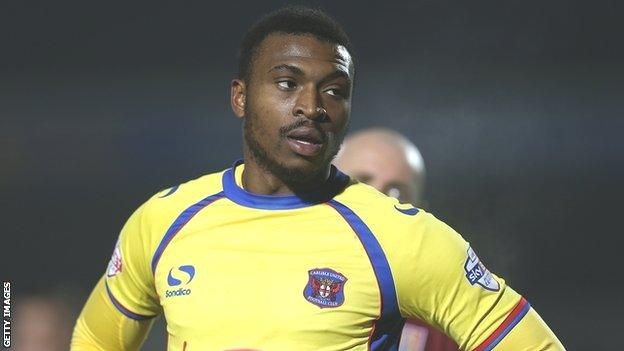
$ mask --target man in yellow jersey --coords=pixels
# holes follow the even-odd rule
[[[405,318],[419,318],[442,329],[464,349],[474,350],[559,350],[563,347],[527,301],[484,267],[471,247],[460,235],[430,214],[409,205],[402,205],[367,185],[352,180],[329,163],[339,148],[348,124],[355,68],[353,51],[347,37],[338,24],[319,10],[290,6],[266,16],[250,28],[242,42],[238,76],[231,83],[231,104],[235,115],[243,120],[243,159],[221,172],[210,174],[157,193],[134,212],[122,229],[108,268],[87,301],[74,330],[71,350],[138,350],[154,316],[163,313],[167,323],[168,350],[394,350]]]
[[[340,151],[334,161],[334,165],[357,180],[370,185],[389,196],[397,198],[401,203],[410,203],[418,207],[424,207],[425,175],[425,165],[421,154],[416,146],[403,135],[395,131],[384,128],[368,128],[348,136],[343,143]],[[441,332],[417,320],[407,320],[401,335],[398,351],[457,351],[458,347],[454,342]]]

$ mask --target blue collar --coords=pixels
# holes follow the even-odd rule
[[[243,160],[237,160],[232,167],[226,170],[223,175],[222,180],[223,189],[227,198],[240,205],[260,209],[272,210],[295,209],[311,206],[328,201],[343,190],[349,181],[349,177],[332,165],[329,178],[318,191],[314,192],[289,195],[264,195],[251,193],[236,184],[235,175],[235,171],[236,167],[243,163]]]

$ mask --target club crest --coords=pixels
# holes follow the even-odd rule
[[[303,293],[307,301],[322,308],[332,308],[340,306],[344,303],[345,298],[344,293],[344,286],[347,280],[345,276],[329,268],[318,268],[308,271],[309,278]]]
[[[464,269],[466,273],[466,277],[471,285],[478,284],[484,288],[491,291],[498,291],[500,287],[499,284],[494,277],[486,268],[480,261],[473,249],[469,247],[467,253],[468,257],[464,266]]]

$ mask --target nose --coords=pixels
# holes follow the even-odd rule
[[[293,116],[302,116],[314,121],[320,122],[324,121],[327,116],[327,112],[325,108],[321,106],[321,100],[319,95],[316,89],[311,87],[310,88],[306,88],[301,90],[295,105],[293,109]]]

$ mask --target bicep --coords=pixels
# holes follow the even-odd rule
[[[115,307],[106,290],[105,279],[101,278],[91,294],[78,319],[72,336],[71,351],[78,351],[107,350],[105,351],[139,350],[152,324],[153,319],[145,320],[136,320],[124,315]]]
[[[410,317],[414,315],[422,318],[427,322],[437,326],[450,336],[464,349],[473,350],[481,350],[484,344],[489,351],[492,342],[510,338],[519,342],[523,339],[525,327],[532,326],[531,330],[540,331],[532,337],[547,344],[553,339],[544,336],[549,333],[556,339],[552,333],[526,301],[500,278],[489,272],[466,241],[454,230],[429,214],[419,225],[424,228],[418,238],[418,243],[415,254],[413,268],[408,275],[411,279],[404,279],[402,291],[410,293],[402,295],[401,302],[404,313]],[[520,337],[508,335],[512,333],[517,336],[520,332]],[[520,331],[515,331],[518,326]]]
[[[153,317],[159,314],[161,310],[154,287],[154,283],[149,264],[149,234],[148,221],[145,214],[146,204],[144,204],[128,219],[121,232],[112,256],[105,276],[101,278],[90,296],[77,322],[74,332],[72,343],[72,350],[137,350],[143,341],[152,323]]]

